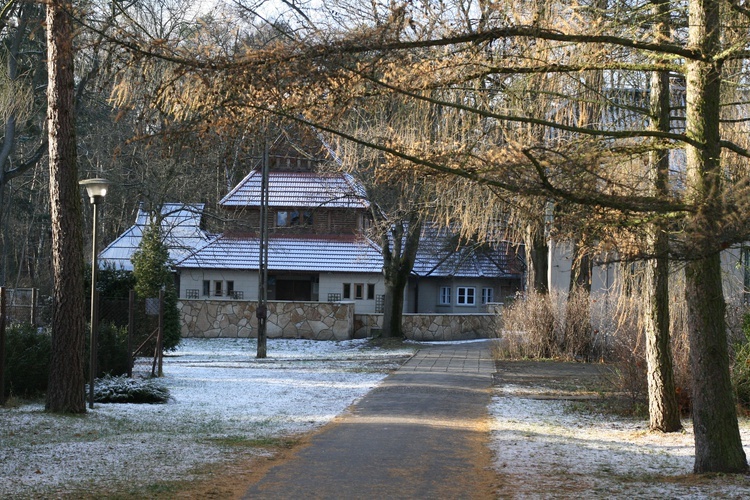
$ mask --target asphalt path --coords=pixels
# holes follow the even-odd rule
[[[487,447],[487,409],[490,399],[494,364],[489,349],[489,341],[426,346],[334,422],[316,435],[290,458],[273,467],[246,491],[245,499],[386,499],[427,498],[431,499],[494,498],[494,475],[490,468],[490,453]]]

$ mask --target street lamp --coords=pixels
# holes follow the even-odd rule
[[[90,339],[90,352],[89,369],[90,373],[89,388],[89,408],[94,409],[94,386],[96,362],[96,332],[98,328],[97,305],[97,296],[96,291],[98,266],[97,253],[97,213],[98,205],[107,193],[109,186],[109,181],[101,178],[94,178],[80,181],[79,184],[85,187],[93,209],[92,242],[91,297],[91,311],[90,320],[91,324]]]

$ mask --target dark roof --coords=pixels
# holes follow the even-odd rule
[[[501,241],[493,243],[461,243],[456,235],[447,230],[427,223],[423,229],[419,248],[412,273],[421,277],[477,277],[500,278],[522,278],[524,265],[519,256],[518,247],[506,241]]]
[[[369,203],[365,197],[364,189],[349,174],[326,174],[307,172],[271,171],[269,175],[269,207],[300,207],[369,208]],[[235,207],[260,206],[261,174],[259,170],[253,170],[219,202],[222,207]]]
[[[369,239],[353,236],[281,235],[273,235],[269,238],[268,261],[268,269],[278,271],[349,272],[381,273],[382,269],[382,258],[379,247]],[[216,238],[177,264],[178,268],[231,269],[258,270],[259,261],[259,238],[255,235],[223,235]]]

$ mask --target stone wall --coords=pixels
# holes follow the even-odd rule
[[[406,338],[411,340],[428,341],[440,341],[491,338],[495,336],[497,322],[499,318],[499,314],[403,314],[403,329]],[[354,338],[363,338],[377,334],[382,327],[383,314],[370,314],[364,315],[354,314]]]
[[[383,314],[354,314],[354,302],[302,302],[268,301],[267,337],[272,338],[301,338],[319,340],[343,340],[353,338],[364,338],[377,335],[382,327]],[[257,337],[256,302],[231,300],[183,300],[178,302],[182,323],[181,336],[186,337],[212,338],[216,337],[237,338]],[[494,337],[499,313],[491,314],[403,314],[403,325],[406,338],[412,340],[435,341],[458,340]]]
[[[301,338],[319,340],[341,340],[353,338],[354,304],[349,303],[268,301],[267,338]],[[256,337],[258,322],[256,315],[257,301],[217,300],[184,300],[178,301],[181,319],[181,336],[186,337],[215,338],[213,337],[241,338]]]

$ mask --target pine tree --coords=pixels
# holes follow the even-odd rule
[[[158,217],[154,217],[151,223],[144,229],[142,238],[138,249],[131,258],[133,265],[133,271],[135,278],[135,293],[142,298],[153,298],[158,297],[161,290],[165,290],[164,331],[163,345],[165,350],[172,350],[178,345],[180,338],[179,313],[177,309],[177,294],[174,283],[168,249],[164,241]]]

